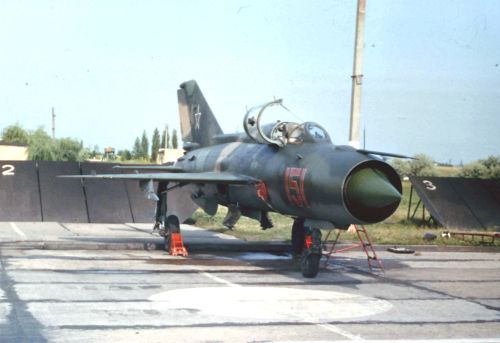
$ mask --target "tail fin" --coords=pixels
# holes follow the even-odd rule
[[[224,134],[221,129],[202,93],[196,81],[192,80],[182,83],[177,93],[178,95],[179,110],[182,138],[185,146],[189,146],[189,143],[194,143],[202,147],[214,144],[213,136]]]

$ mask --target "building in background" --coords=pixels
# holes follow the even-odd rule
[[[165,149],[161,148],[158,152],[157,163],[161,164],[169,162],[176,162],[178,158],[184,155],[184,150],[182,149]]]
[[[0,160],[18,160],[22,161],[28,159],[28,146],[23,144],[7,143],[0,141]]]

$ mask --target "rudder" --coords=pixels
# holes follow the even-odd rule
[[[179,110],[182,138],[185,145],[192,143],[197,143],[200,147],[209,146],[214,143],[213,136],[224,134],[223,133],[218,123],[195,80],[191,80],[182,83],[177,93],[178,95]]]

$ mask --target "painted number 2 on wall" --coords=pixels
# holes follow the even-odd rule
[[[6,164],[8,165],[3,165],[1,168],[1,175],[4,176],[14,176],[15,174],[15,167],[12,165]]]

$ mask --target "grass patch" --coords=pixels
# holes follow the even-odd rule
[[[460,168],[452,166],[440,166],[436,167],[436,172],[438,177],[456,177],[460,171]]]
[[[258,221],[243,217],[238,222],[233,230],[228,229],[221,224],[227,212],[227,208],[220,206],[216,215],[212,217],[206,214],[200,208],[194,213],[193,217],[196,221],[196,226],[208,229],[216,232],[229,234],[241,239],[249,241],[285,241],[290,240],[290,236],[293,219],[276,213],[270,213],[270,217],[275,227],[266,230],[262,230]]]

